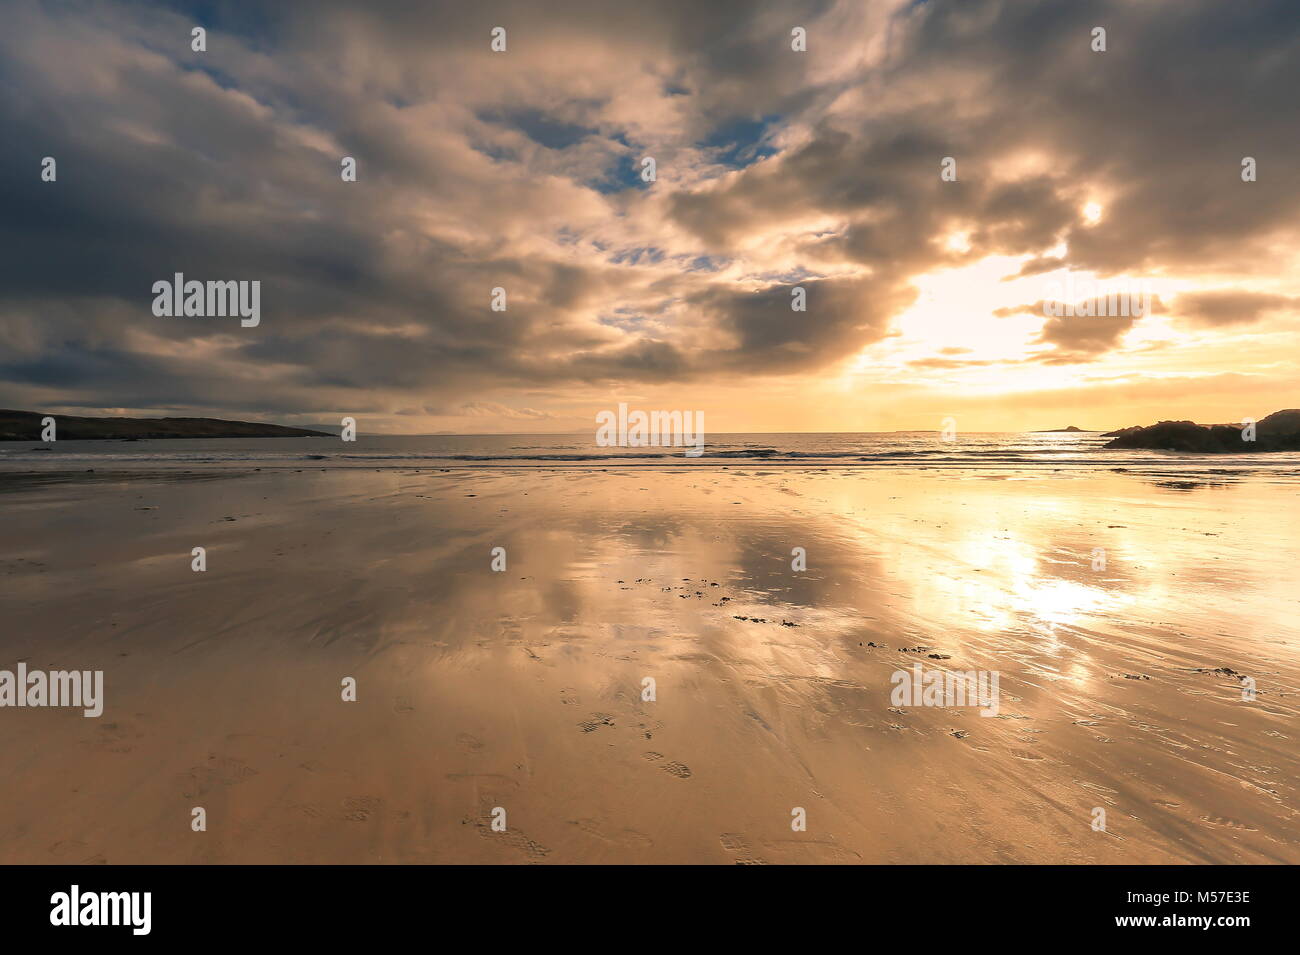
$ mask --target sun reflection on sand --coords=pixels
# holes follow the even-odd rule
[[[72,720],[33,736],[21,722],[1,725],[0,743],[36,768],[6,790],[8,816],[36,821],[7,844],[11,858],[39,860],[69,832],[120,860],[186,860],[188,848],[129,839],[175,811],[175,778],[194,778],[193,745],[170,748],[142,714],[167,713],[167,725],[237,768],[250,819],[269,819],[223,850],[222,860],[261,862],[287,858],[278,824],[298,827],[292,861],[354,860],[377,849],[395,861],[510,859],[514,848],[479,837],[466,814],[508,803],[550,860],[727,860],[718,832],[767,839],[773,810],[817,790],[819,816],[837,839],[793,848],[770,837],[761,849],[775,861],[863,859],[1114,863],[1295,860],[1296,595],[1281,588],[1298,561],[1293,486],[1262,483],[1173,492],[1130,475],[1028,476],[1018,484],[916,469],[866,472],[740,467],[663,470],[258,473],[222,479],[221,495],[191,480],[102,483],[78,498],[61,485],[27,489],[5,528],[26,554],[43,556],[51,526],[96,528],[105,562],[11,572],[16,656],[66,650],[85,629],[85,608],[65,598],[70,584],[93,591],[97,614],[120,625],[113,641],[76,644],[90,666],[114,667],[117,698],[132,700],[132,745],[88,748]],[[893,673],[921,669],[999,674],[1000,711],[987,719],[968,706],[896,706],[890,698]],[[86,796],[50,789],[64,751],[84,751],[97,805],[128,806],[132,826],[109,838],[86,822]],[[200,582],[159,557],[201,532],[218,553],[238,539],[243,567]],[[297,808],[356,803],[358,777],[373,780],[374,834]],[[323,717],[311,702],[342,673],[360,674],[364,703]],[[1087,823],[1091,806],[1123,807],[1124,840],[1098,840]],[[276,772],[279,754],[290,752],[313,772]],[[1259,678],[1259,701],[1243,701],[1239,674]],[[490,547],[509,552],[509,572],[489,570]],[[176,524],[142,524],[143,514],[186,515]],[[806,550],[806,570],[792,568],[792,549]],[[177,633],[221,634],[178,645]],[[204,692],[219,677],[230,693]],[[158,511],[137,509],[143,491]]]

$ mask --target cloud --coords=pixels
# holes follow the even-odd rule
[[[1052,364],[1065,364],[1095,360],[1103,354],[1117,347],[1121,339],[1133,326],[1137,319],[1130,315],[1082,315],[1048,317],[1036,342],[1049,346],[1049,350],[1036,354],[1036,360]]]
[[[913,360],[908,363],[908,367],[917,369],[946,370],[991,366],[1005,364],[1007,362],[996,360],[967,360],[934,357]]]
[[[1020,315],[1045,316],[1045,321],[1033,344],[1048,345],[1048,349],[1031,355],[1034,360],[1051,364],[1069,364],[1094,361],[1118,347],[1126,333],[1142,318],[1167,311],[1158,296],[1139,297],[1117,293],[1113,296],[1099,296],[1068,303],[1055,300],[1040,300],[1033,303],[995,309],[994,317],[1004,318]]]
[[[551,414],[530,408],[512,408],[499,403],[491,402],[474,401],[461,404],[458,410],[460,414],[472,417],[496,417],[514,420],[533,420],[554,418]]]
[[[1257,321],[1267,313],[1281,311],[1295,311],[1300,308],[1300,297],[1289,296],[1231,289],[1218,289],[1181,294],[1175,301],[1173,308],[1179,315],[1188,319],[1195,325],[1215,327],[1253,322]]]
[[[514,419],[544,415],[548,396],[599,388],[704,383],[743,396],[756,376],[823,375],[895,333],[894,323],[916,300],[915,278],[992,256],[1020,257],[1021,275],[1065,267],[1104,274],[1232,275],[1281,269],[1300,222],[1300,183],[1282,171],[1300,149],[1292,92],[1300,77],[1287,1],[1152,0],[1148,3],[969,0],[960,4],[799,0],[778,7],[662,0],[648,7],[580,0],[462,4],[331,3],[257,10],[239,5],[114,3],[67,7],[21,0],[9,6],[0,40],[0,129],[12,147],[0,154],[0,342],[0,399],[12,406],[48,403],[313,415],[337,409],[378,414],[424,408]],[[157,319],[149,312],[151,282],[179,271],[198,279],[260,279],[264,321],[254,330],[215,320]],[[1099,360],[1121,343],[1131,321],[1049,320],[1028,356],[1043,362]],[[1180,295],[1181,316],[1206,330],[1266,318],[1294,298],[1209,292]],[[1090,51],[1091,27],[1107,23],[1109,51]],[[190,27],[208,26],[208,53],[190,50]],[[808,53],[790,51],[791,25],[808,28]],[[489,30],[507,27],[509,52],[490,52]],[[58,182],[40,182],[39,159],[57,157]],[[1240,159],[1258,158],[1258,182],[1241,182]],[[358,182],[340,180],[341,157],[357,158]],[[791,312],[790,288],[805,287],[809,310]],[[957,158],[957,182],[939,178],[942,157]],[[656,158],[657,182],[640,181],[642,157]],[[496,287],[508,290],[507,311],[489,308]],[[941,241],[958,230],[969,240],[960,252]],[[1097,222],[1080,212],[1092,200],[1105,209]]]

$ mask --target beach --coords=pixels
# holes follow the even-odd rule
[[[103,715],[52,707],[0,709],[7,782],[0,799],[0,863],[1082,863],[1300,863],[1300,625],[1298,484],[1268,477],[1174,479],[1095,468],[1060,472],[713,463],[525,466],[121,469],[0,473],[4,528],[1,666],[104,671]],[[970,706],[893,705],[890,678],[919,664],[927,670],[998,673],[1001,698],[995,716]],[[205,548],[206,571],[192,570],[194,547]],[[191,828],[194,808],[205,810],[206,830]]]

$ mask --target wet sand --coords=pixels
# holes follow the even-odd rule
[[[358,470],[1,476],[0,667],[103,669],[106,701],[98,720],[67,709],[1,708],[0,863],[1300,863],[1300,591],[1295,585],[1300,539],[1296,484],[1163,482],[1126,474],[986,476],[902,469],[771,469],[768,468]],[[1000,712],[890,704],[890,675],[913,665],[1000,673]],[[207,548],[207,572],[190,571],[192,547]],[[207,810],[207,832],[190,831],[194,806]],[[343,678],[357,679],[357,702],[340,700]],[[807,549],[807,571],[791,570],[793,547]],[[506,572],[490,569],[495,546],[506,548]],[[490,829],[493,808],[506,809],[506,832]],[[791,831],[793,808],[806,810],[807,831]],[[1243,701],[1241,677],[1254,679],[1258,698]],[[656,700],[641,700],[643,678],[655,679]],[[1105,548],[1106,569],[1093,570],[1093,549]],[[1106,810],[1106,831],[1093,830],[1094,809]]]

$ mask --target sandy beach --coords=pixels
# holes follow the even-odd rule
[[[1171,481],[1114,473],[999,475],[911,469],[739,467],[191,470],[0,475],[4,519],[2,667],[103,669],[104,715],[49,708],[6,709],[0,732],[8,770],[0,804],[0,863],[1300,863],[1298,707],[1300,697],[1297,485],[1275,480]],[[1000,710],[892,705],[890,675],[910,666],[1000,673]],[[191,570],[193,547],[206,547],[207,571]],[[207,831],[191,831],[192,808],[206,809]],[[492,571],[492,548],[505,547],[507,570]],[[356,679],[357,702],[340,699],[344,678]],[[792,570],[792,548],[806,550],[807,570]],[[506,832],[490,828],[496,807],[507,811]],[[805,810],[807,831],[791,830],[793,809]],[[1243,676],[1255,680],[1256,699],[1243,700]]]

